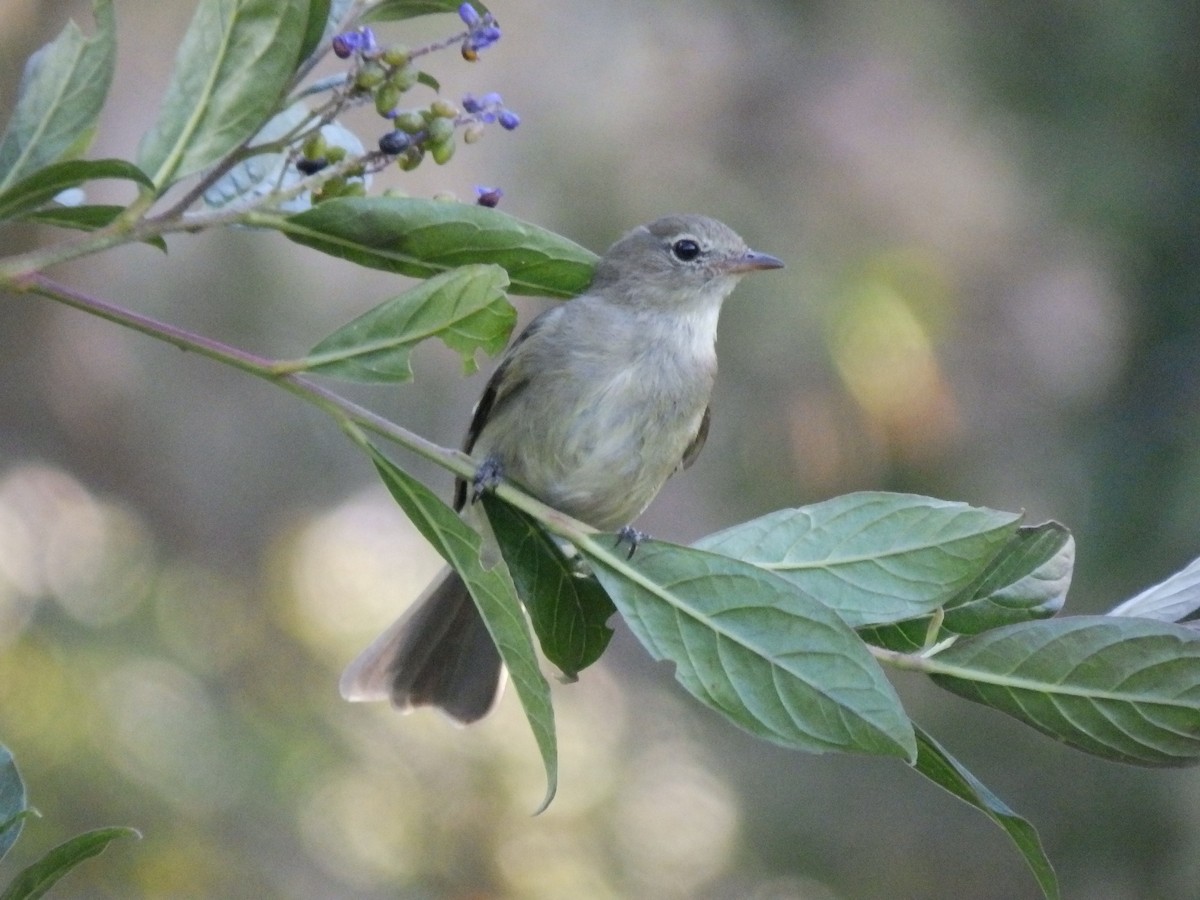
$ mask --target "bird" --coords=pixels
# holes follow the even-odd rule
[[[669,215],[626,232],[601,257],[585,292],[536,316],[507,349],[474,410],[462,449],[480,463],[473,494],[503,477],[542,502],[600,530],[622,530],[637,537],[629,525],[647,507],[669,477],[694,462],[709,433],[710,397],[717,369],[716,338],[720,307],[744,274],[783,267],[779,258],[753,250],[728,226],[702,215]],[[401,617],[348,665],[339,684],[343,698],[353,701],[389,700],[400,712],[431,705],[464,726],[485,717],[499,701],[507,677],[501,657],[461,577],[447,567]],[[471,504],[467,482],[460,478],[455,485],[454,508],[463,514]]]

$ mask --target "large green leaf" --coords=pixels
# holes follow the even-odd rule
[[[0,192],[47,165],[81,153],[91,140],[113,75],[116,54],[114,13],[111,0],[94,0],[93,8],[98,30],[88,39],[73,22],[69,23],[54,41],[35,52],[28,61],[21,82],[16,108],[0,143]]]
[[[507,668],[541,754],[547,777],[547,791],[540,809],[545,809],[554,797],[557,785],[557,742],[549,686],[539,667],[531,635],[509,574],[502,564],[486,569],[480,561],[481,538],[424,485],[404,472],[373,447],[367,449],[386,487],[413,523],[464,580],[482,616]]]
[[[52,164],[37,171],[0,192],[0,220],[16,216],[45,204],[63,191],[92,180],[107,179],[125,179],[152,188],[149,178],[131,163],[117,159],[97,160],[68,160]]]
[[[614,553],[615,535],[599,535],[578,546],[636,636],[655,658],[674,662],[677,680],[695,697],[750,732],[779,744],[811,752],[852,751],[898,756],[911,760],[917,755],[912,728],[891,685],[856,634],[834,612],[763,568],[713,553],[657,542],[644,542],[629,561]]]
[[[256,133],[275,110],[296,66],[308,23],[310,0],[202,0],[177,54],[175,67],[156,124],[140,144],[138,163],[162,191],[175,181],[207,167]]]
[[[835,610],[850,626],[899,621],[927,613],[946,603],[975,580],[1015,532],[1020,515],[917,496],[878,492],[853,493],[802,508],[781,510],[703,538],[694,546],[740,559],[779,575],[807,594]]]
[[[492,265],[474,265],[458,268],[423,281],[414,288],[365,313],[320,342],[303,362],[303,369],[358,381],[377,382],[407,381],[413,378],[409,358],[414,345],[430,337],[440,337],[447,346],[461,354],[467,374],[477,369],[475,353],[480,349],[493,356],[505,347],[517,314],[504,295],[509,278],[502,268]]]
[[[288,218],[263,214],[247,217],[250,223],[278,229],[294,241],[357,264],[425,279],[455,267],[477,263],[492,263],[507,269],[511,282],[511,293],[567,298],[583,291],[591,280],[597,256],[565,238],[492,209],[475,205],[413,198],[377,197],[335,199]]]
[[[382,0],[366,12],[363,18],[365,22],[398,21],[431,14],[446,13],[456,13],[463,0]],[[472,5],[481,14],[488,10],[483,4],[472,0]]]
[[[1070,532],[1058,523],[1049,522],[1036,526],[1021,527],[974,582],[944,605],[945,613],[934,641],[950,635],[975,634],[1007,624],[1052,616],[1062,609],[1073,571],[1075,544]],[[920,651],[929,640],[930,616],[900,622],[860,628],[860,633],[868,642],[904,652]]]
[[[975,582],[946,604],[945,628],[955,634],[973,634],[1001,626],[1034,618],[1048,618],[1062,610],[1072,578],[1076,546],[1070,532],[1058,522],[1048,522],[1040,525],[1019,528]]]
[[[617,612],[612,601],[592,576],[573,569],[559,549],[534,520],[490,493],[484,493],[482,501],[505,560],[529,615],[544,655],[569,678],[574,679],[580,671],[598,660],[606,648],[613,633],[607,622]]]
[[[310,0],[306,14],[305,27],[296,60],[297,65],[305,61],[316,49],[326,31],[332,26],[330,20],[333,12],[332,5],[332,0]]]
[[[1028,865],[1047,899],[1056,900],[1061,896],[1057,878],[1034,827],[1025,819],[1017,815],[919,726],[915,726],[918,754],[914,767],[918,772],[955,796],[984,813],[1007,833]]]
[[[18,838],[23,827],[24,814],[27,810],[27,799],[25,786],[9,750],[0,743],[0,858],[1,860]]]
[[[1140,617],[1172,622],[1179,622],[1193,619],[1200,608],[1200,559],[1196,559],[1182,570],[1160,583],[1149,588],[1114,608],[1109,614],[1118,617]]]
[[[99,854],[114,840],[125,837],[141,838],[140,833],[134,829],[122,827],[109,827],[92,830],[76,836],[51,850],[38,861],[21,871],[0,896],[0,900],[36,900],[44,895],[60,879],[80,863]]]
[[[205,203],[212,208],[220,208],[236,202],[250,204],[276,190],[287,190],[304,177],[294,166],[289,166],[289,152],[262,152],[246,157],[230,168],[205,191],[203,198]],[[247,144],[249,149],[278,141],[296,131],[312,114],[306,102],[300,101],[292,104],[269,119]],[[311,200],[306,194],[288,201],[288,210],[293,212],[311,207]],[[365,149],[359,141],[355,147],[347,147],[347,151],[360,156]],[[322,129],[323,137],[331,126]]]
[[[1085,616],[1022,623],[962,639],[922,662],[921,668],[929,673],[937,684],[965,697],[1007,713],[1076,748],[1102,757],[1135,764],[1157,766],[1188,766],[1200,759],[1200,635],[1188,628],[1146,619]]]

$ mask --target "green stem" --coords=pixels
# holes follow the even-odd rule
[[[21,290],[47,298],[236,369],[275,384],[315,406],[333,418],[353,440],[361,444],[362,432],[369,432],[399,445],[464,479],[472,479],[479,465],[467,454],[440,446],[301,376],[280,372],[280,361],[257,355],[127,309],[59,283],[40,273],[34,273],[17,285]],[[569,540],[584,540],[594,529],[542,503],[505,482],[494,490],[500,498],[544,523],[552,533]]]
[[[900,670],[920,672],[928,674],[938,669],[937,665],[932,663],[929,658],[918,654],[910,654],[883,648],[867,643],[868,650],[875,659],[881,663]]]
[[[40,274],[34,274],[23,283],[24,290],[88,313],[175,346],[184,351],[192,352],[276,384],[327,412],[340,422],[352,422],[366,430],[393,441],[462,477],[471,477],[476,469],[466,454],[439,446],[397,425],[321,386],[299,376],[275,374],[276,361],[251,353],[124,308],[68,287]]]

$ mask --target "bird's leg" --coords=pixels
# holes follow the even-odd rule
[[[476,503],[486,491],[492,490],[500,484],[503,478],[503,466],[496,457],[489,455],[481,463],[472,479],[472,485],[471,504]]]
[[[650,539],[650,535],[636,529],[630,525],[626,525],[619,530],[617,534],[617,541],[614,547],[620,547],[622,543],[628,541],[630,546],[627,559],[631,559],[640,543],[646,540]]]

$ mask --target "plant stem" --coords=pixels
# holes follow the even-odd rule
[[[327,413],[356,441],[355,431],[361,429],[391,441],[467,480],[473,479],[479,465],[467,454],[441,446],[384,418],[373,412],[302,376],[282,372],[280,361],[257,355],[125,308],[62,284],[40,273],[34,273],[17,284],[17,289],[50,299],[239,370],[277,385]],[[504,482],[494,492],[507,502],[543,522],[551,532],[567,539],[579,539],[595,530],[545,504]]]
[[[466,455],[440,446],[391,422],[335,393],[301,376],[276,374],[277,362],[124,308],[59,283],[39,273],[31,276],[22,283],[23,289],[131,329],[187,351],[192,352],[276,384],[327,412],[340,422],[353,422],[365,429],[395,442],[463,477],[471,477],[475,469]]]
[[[867,648],[873,657],[879,662],[897,669],[917,672],[928,673],[937,667],[931,665],[926,657],[919,654],[910,654],[879,647],[867,643]]]

